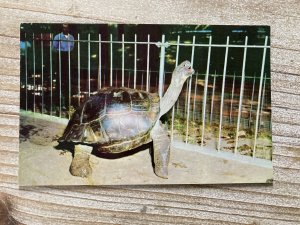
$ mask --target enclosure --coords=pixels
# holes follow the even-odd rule
[[[55,117],[70,118],[73,112],[83,101],[103,87],[109,86],[134,88],[158,93],[162,97],[170,82],[173,69],[182,61],[189,60],[196,72],[186,83],[177,102],[171,111],[162,118],[169,130],[173,146],[179,145],[186,150],[192,149],[196,151],[209,150],[217,152],[222,151],[268,160],[272,160],[270,77],[270,43],[268,27],[207,26],[143,25],[90,25],[88,29],[77,33],[71,33],[74,37],[74,48],[66,53],[53,50],[53,27],[41,24],[36,25],[22,24],[21,32],[21,109],[39,114],[47,114]],[[67,93],[62,86],[63,73],[67,73]],[[80,30],[80,25],[72,24],[73,30]]]

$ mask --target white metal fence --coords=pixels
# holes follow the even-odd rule
[[[102,40],[100,33],[97,40],[91,40],[89,33],[87,40],[80,39],[80,33],[74,42],[77,48],[77,52],[68,51],[68,61],[61,61],[61,52],[58,51],[59,62],[58,82],[54,79],[53,68],[52,33],[47,41],[41,34],[39,41],[33,33],[31,41],[25,41],[24,60],[22,65],[24,72],[21,76],[26,76],[21,82],[21,91],[25,92],[25,97],[20,99],[26,110],[38,111],[42,113],[54,114],[53,103],[53,91],[59,89],[58,117],[62,117],[64,112],[62,101],[63,97],[68,97],[69,109],[73,98],[77,98],[78,106],[83,98],[91,95],[95,91],[91,87],[91,43],[96,43],[98,48],[97,90],[104,86],[103,79],[109,80],[109,86],[119,85],[118,72],[121,77],[121,86],[130,86],[131,72],[133,73],[133,88],[137,88],[137,77],[142,71],[139,87],[149,91],[156,90],[162,98],[165,87],[165,75],[173,71],[165,71],[166,49],[171,46],[176,46],[176,53],[175,66],[179,63],[180,47],[192,47],[190,59],[192,66],[195,61],[195,49],[200,47],[207,48],[206,74],[197,74],[188,80],[184,92],[184,97],[177,102],[172,110],[170,128],[171,139],[174,140],[176,127],[174,123],[176,115],[181,113],[184,119],[183,142],[189,143],[191,132],[195,133],[195,130],[191,131],[191,121],[199,121],[195,124],[200,128],[196,131],[202,136],[198,144],[203,147],[205,143],[206,128],[214,123],[219,127],[215,132],[216,144],[215,149],[221,151],[224,140],[222,133],[225,124],[232,124],[235,128],[233,153],[238,153],[241,127],[253,129],[251,152],[252,157],[256,157],[256,150],[259,130],[262,124],[263,109],[266,99],[266,81],[265,70],[266,54],[270,47],[268,43],[268,37],[265,37],[264,45],[248,45],[248,37],[245,37],[244,44],[240,45],[229,44],[230,36],[226,40],[226,44],[212,44],[212,39],[210,35],[208,44],[196,43],[195,35],[190,43],[182,43],[179,35],[176,42],[169,42],[165,40],[165,35],[162,35],[160,42],[152,42],[149,34],[146,42],[138,42],[136,34],[133,41],[125,41],[123,33],[121,41],[115,41],[111,34],[109,40]],[[256,77],[246,75],[247,49],[259,48],[263,50],[260,75]],[[243,48],[242,73],[238,75],[227,75],[228,51],[232,48]],[[211,48],[225,48],[223,74],[210,74]],[[251,81],[250,107],[247,112],[249,116],[246,121],[242,119],[245,82],[245,78]],[[149,66],[151,45],[160,48],[158,71],[151,71]],[[142,70],[137,69],[137,48],[141,45],[147,46],[146,57],[146,68]],[[62,63],[67,64],[68,68],[68,96],[62,96]],[[107,74],[102,66],[102,48],[104,44],[109,45],[109,68],[106,68]],[[128,45],[133,46],[133,68],[129,69],[125,62],[125,49]],[[87,72],[87,85],[81,86],[81,60],[88,61]],[[31,45],[32,68],[31,75],[28,71],[28,45]],[[81,59],[81,46],[84,42],[88,45],[87,55],[85,59]],[[77,79],[77,91],[73,96],[71,88],[73,79]],[[120,45],[121,57],[114,55],[113,50],[116,45]],[[71,67],[73,63],[77,63],[77,76],[72,74]],[[221,90],[216,90],[216,81],[222,77],[222,85]],[[49,68],[47,82],[45,80],[44,68],[46,63]],[[151,82],[153,72],[157,73],[158,77],[152,86]],[[270,114],[265,122],[270,131],[271,125],[271,119]],[[213,79],[210,97],[208,93],[209,79]],[[40,50],[40,65],[37,65],[36,53]],[[49,59],[45,63],[45,48],[48,48]],[[121,68],[114,67],[114,61],[121,61]],[[48,110],[46,110],[45,92],[48,92]],[[77,62],[72,62],[71,58],[72,54],[77,54]],[[202,81],[201,103],[198,99],[201,87],[198,82]],[[223,114],[226,106],[230,112],[229,116]],[[40,74],[36,73],[36,67],[40,67]],[[225,93],[229,86],[232,93]],[[184,101],[184,108],[178,102]],[[240,81],[240,85],[236,82],[238,77]],[[239,93],[235,91],[238,85]],[[234,104],[234,98],[239,103]],[[125,78],[127,72],[127,85]],[[40,47],[36,47],[37,41]],[[228,103],[224,104],[227,98]],[[236,110],[234,115],[234,106]],[[219,109],[216,114],[216,108]],[[192,91],[193,82],[194,86]]]

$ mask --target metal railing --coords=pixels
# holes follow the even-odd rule
[[[237,155],[239,146],[240,129],[242,124],[243,129],[252,122],[255,116],[255,124],[252,130],[254,130],[252,152],[252,157],[256,157],[256,151],[258,135],[262,120],[263,108],[266,100],[265,93],[267,79],[265,75],[265,70],[266,54],[270,47],[268,44],[268,37],[265,37],[264,45],[248,45],[248,37],[245,37],[244,45],[237,45],[229,44],[230,39],[228,35],[226,40],[226,44],[212,44],[212,36],[209,36],[209,44],[196,43],[195,35],[191,43],[181,43],[179,35],[176,42],[169,42],[165,40],[165,35],[162,35],[161,42],[150,42],[150,35],[147,36],[147,42],[137,42],[137,35],[134,36],[134,41],[125,41],[124,34],[122,34],[122,41],[115,41],[111,34],[108,40],[102,40],[100,33],[97,40],[91,40],[89,33],[87,40],[80,39],[80,33],[74,42],[77,46],[77,94],[72,96],[72,86],[71,65],[71,55],[76,54],[69,49],[67,62],[61,62],[60,39],[58,55],[59,67],[58,71],[59,87],[56,86],[57,82],[53,77],[53,36],[51,33],[49,39],[44,39],[41,33],[40,38],[41,74],[36,74],[36,35],[32,34],[32,72],[33,84],[29,85],[28,58],[28,41],[25,39],[25,59],[22,65],[25,69],[25,82],[21,83],[21,89],[25,90],[25,110],[29,110],[29,99],[28,90],[32,93],[33,97],[32,104],[33,104],[32,111],[37,112],[36,97],[40,95],[41,101],[41,114],[45,113],[45,91],[49,88],[49,114],[53,116],[53,90],[59,88],[59,97],[58,116],[62,117],[63,108],[62,103],[62,97],[68,97],[69,109],[72,105],[72,98],[76,97],[79,105],[84,95],[90,96],[93,92],[91,88],[91,43],[96,43],[98,48],[97,89],[101,89],[104,85],[101,80],[109,78],[109,86],[114,86],[113,77],[115,71],[115,85],[118,84],[117,72],[121,72],[121,86],[125,87],[125,73],[127,73],[127,86],[129,86],[131,76],[129,72],[133,72],[133,88],[137,89],[137,79],[138,73],[142,72],[146,74],[146,83],[142,74],[141,89],[144,85],[146,91],[151,91],[151,73],[159,74],[154,86],[161,98],[163,96],[165,85],[165,75],[173,71],[165,71],[166,57],[166,49],[171,46],[176,47],[176,52],[175,67],[179,62],[180,47],[192,47],[190,59],[192,66],[194,65],[195,55],[195,49],[199,47],[207,48],[207,53],[206,74],[197,74],[188,80],[186,86],[184,100],[185,104],[184,109],[185,129],[183,133],[185,134],[184,142],[189,143],[189,139],[191,132],[190,121],[197,121],[197,108],[201,103],[196,104],[199,96],[199,81],[202,81],[203,86],[202,105],[199,109],[199,113],[201,117],[198,124],[200,129],[198,131],[201,136],[200,145],[203,148],[205,141],[206,126],[210,126],[214,123],[218,124],[218,128],[216,137],[217,143],[215,148],[219,151],[222,150],[222,130],[227,123],[224,119],[225,95],[231,95],[227,107],[230,112],[229,117],[229,124],[233,124],[234,99],[235,95],[236,81],[240,80],[238,100],[238,106],[236,116],[234,148],[233,153]],[[247,50],[251,48],[256,48],[263,49],[261,61],[261,69],[259,77],[247,76],[245,70],[247,59]],[[243,48],[242,71],[240,76],[227,74],[228,52],[230,48]],[[211,51],[212,48],[225,48],[223,74],[219,75],[210,73]],[[248,123],[241,124],[242,118],[242,110],[244,97],[245,79],[253,79],[250,97],[251,95]],[[87,59],[88,63],[87,70],[87,90],[83,91],[81,84],[82,79],[81,74],[81,43],[88,43]],[[150,46],[160,47],[160,51],[158,71],[150,71]],[[137,69],[137,47],[144,44],[147,48],[146,55],[146,68],[142,70]],[[62,63],[67,63],[68,67],[68,96],[62,96]],[[133,45],[133,60],[134,64],[132,69],[125,68],[125,45]],[[178,113],[182,108],[178,102],[172,107],[170,131],[172,141],[175,135],[174,131],[176,128],[174,124],[175,118]],[[109,68],[103,68],[102,61],[102,47],[103,43],[109,45]],[[121,44],[121,59],[114,55],[114,45]],[[49,42],[49,62],[44,61],[45,52],[45,42]],[[45,77],[44,69],[46,63],[49,68],[48,78],[49,84],[45,85]],[[213,78],[211,98],[208,95],[209,78]],[[216,79],[222,78],[222,84],[221,91],[216,89]],[[114,60],[121,60],[121,69],[114,67]],[[217,106],[216,102],[220,97],[219,112],[215,113]],[[231,87],[231,93],[225,93],[225,89]],[[257,91],[257,79],[259,80],[258,95],[256,95]],[[254,106],[255,97],[257,99],[256,110]],[[36,78],[40,78],[40,84],[36,83]],[[193,97],[192,96],[192,82],[194,84]],[[266,121],[271,124],[270,117]],[[232,80],[232,84],[226,84]],[[107,70],[110,74],[105,74]]]

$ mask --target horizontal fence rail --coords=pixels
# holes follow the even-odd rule
[[[123,33],[120,41],[114,40],[112,33],[106,41],[99,34],[97,40],[92,40],[89,33],[87,40],[81,39],[79,33],[75,41],[66,41],[69,48],[67,52],[61,52],[61,44],[62,40],[58,40],[59,48],[57,52],[53,53],[53,35],[40,35],[38,41],[35,33],[30,40],[25,33],[25,54],[22,66],[25,72],[20,76],[25,78],[21,83],[21,88],[26,96],[21,101],[23,109],[57,116],[70,118],[72,110],[78,106],[87,98],[98,90],[106,86],[116,86],[129,87],[158,93],[162,98],[173,71],[166,71],[166,51],[170,48],[175,47],[175,58],[174,67],[179,64],[181,48],[190,47],[191,53],[189,60],[193,66],[199,59],[195,57],[195,52],[199,51],[199,47],[208,49],[206,55],[202,52],[201,57],[206,57],[206,72],[202,73],[196,71],[195,75],[187,80],[178,100],[171,110],[169,125],[171,140],[179,139],[186,143],[193,144],[202,148],[206,146],[222,152],[227,147],[226,142],[233,142],[230,151],[236,154],[243,151],[249,150],[252,157],[256,157],[259,139],[263,129],[270,133],[271,129],[270,100],[269,94],[270,90],[270,76],[266,76],[266,55],[270,48],[268,44],[268,37],[265,37],[264,45],[249,45],[247,36],[243,45],[229,44],[230,37],[228,36],[225,44],[212,44],[213,36],[208,37],[208,44],[198,43],[194,35],[191,43],[182,43],[179,35],[176,41],[167,41],[163,34],[160,41],[151,41],[151,37],[147,34],[147,41],[137,41],[137,34],[134,35],[134,41],[126,41]],[[246,73],[247,55],[247,49],[262,49],[261,68],[260,76]],[[241,48],[243,53],[241,74],[228,74],[227,70],[229,53],[231,48]],[[212,52],[213,48],[224,48],[223,74],[211,73]],[[147,49],[143,52],[145,59],[145,68],[138,67],[140,58],[138,50],[143,45]],[[150,65],[151,55],[155,49],[157,53],[157,69],[151,70]],[[129,65],[126,63],[128,59],[127,49],[131,45],[133,64]],[[93,71],[91,61],[94,56],[92,52],[96,52],[97,62],[97,69]],[[246,129],[250,132],[251,144],[245,144]],[[82,59],[82,44],[87,44],[87,53]],[[210,138],[215,140],[213,146],[207,143]],[[37,73],[37,61],[39,62],[40,73]],[[77,50],[70,50],[71,42]],[[58,61],[55,66],[55,58],[58,54]],[[32,55],[28,54],[31,47]],[[87,63],[87,68],[81,67]],[[66,87],[64,79],[68,80]],[[41,61],[37,60],[37,53]],[[38,54],[37,43],[40,49]],[[67,76],[63,75],[67,70]],[[106,64],[102,63],[106,60]]]

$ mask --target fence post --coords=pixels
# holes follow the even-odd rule
[[[35,68],[36,70],[35,65],[36,67],[35,62],[35,47],[34,32],[33,35],[33,79],[34,83],[33,88],[33,111],[35,114],[35,85],[36,87],[35,80],[36,72]]]
[[[113,84],[113,71],[112,73],[113,67],[113,47],[112,38],[112,34],[110,34],[110,86],[114,85]]]
[[[216,70],[215,72],[213,82],[213,88],[212,93],[211,104],[210,119],[210,126],[212,123],[213,116],[214,104],[215,93],[216,77]]]
[[[186,115],[187,117],[187,106],[188,102],[187,104],[188,100],[188,95],[189,85],[189,81],[186,82],[185,97],[185,103],[184,101],[185,105],[184,112],[184,117],[187,118]]]
[[[149,62],[150,58],[149,60],[150,50],[150,46],[149,41],[150,43],[150,36],[148,33],[147,40],[147,73],[146,78],[147,76],[146,81],[146,90],[148,93],[149,89],[149,84],[150,86],[149,81],[150,81],[149,76]]]
[[[124,87],[124,55],[125,51],[124,40],[124,34],[122,34],[122,87]]]
[[[190,105],[191,91],[192,81],[192,77],[190,77],[188,81],[189,85],[188,84],[189,89],[188,87],[188,93],[187,112],[186,123],[187,121],[186,132],[186,138],[185,143],[188,143],[189,126],[190,112]],[[195,36],[193,36],[192,52],[191,55],[191,67],[193,67],[194,58],[195,44]]]
[[[263,81],[263,90],[261,98],[262,98],[261,101],[260,115],[259,124],[258,131],[260,131],[260,128],[262,123],[263,113],[264,101],[265,95],[266,79],[266,74]]]
[[[207,66],[205,78],[204,96],[203,100],[202,113],[202,128],[201,143],[201,147],[203,147],[204,141],[205,125],[206,107],[207,96],[208,80],[210,64],[211,48],[212,38],[210,35],[209,40],[209,45],[207,62]]]
[[[98,74],[98,89],[101,89],[102,88],[101,79],[102,79],[101,72],[101,34],[99,34],[99,44],[98,49],[99,59]]]
[[[61,117],[62,101],[62,97],[61,86],[62,88],[61,81],[62,81],[61,76],[62,76],[61,71],[61,39],[59,35],[59,43],[58,41],[59,45],[59,117]]]
[[[251,127],[251,122],[252,114],[253,106],[254,94],[256,79],[256,74],[254,74],[254,78],[253,82],[252,93],[251,97],[250,110],[249,121],[248,125],[250,129]]]
[[[227,68],[228,50],[229,40],[229,36],[227,36],[226,49],[225,54],[224,65],[223,72],[222,89],[221,96],[220,113],[219,131],[218,144],[217,149],[219,152],[221,148],[221,144],[222,128],[223,113],[224,101],[224,94],[225,90],[226,74]]]
[[[162,98],[164,90],[163,91],[164,86],[163,88],[164,71],[165,57],[165,48],[168,47],[168,43],[166,42],[165,41],[165,35],[162,35],[162,41],[161,43],[157,43],[157,46],[161,48],[160,59],[159,77],[159,87],[158,94],[159,92],[159,97]]]
[[[43,44],[43,35],[41,32],[41,81],[42,85],[41,83],[42,91],[42,109],[41,113],[43,114],[44,110],[44,90],[43,86],[44,82],[44,70],[43,63],[44,65],[43,47],[44,49]]]
[[[230,126],[232,122],[232,114],[233,104],[235,89],[235,72],[233,75],[232,91],[231,95],[230,110]]]
[[[68,109],[70,112],[71,100],[71,66],[70,51],[70,44],[71,44],[69,40],[68,45],[68,82],[69,80],[68,85],[68,100],[69,98],[68,105]],[[71,116],[69,112],[68,114],[69,116],[69,120]]]
[[[90,32],[88,35],[88,97],[90,97],[90,91],[91,93],[90,86],[91,88],[90,81]]]
[[[236,135],[235,144],[234,153],[236,154],[237,152],[238,144],[239,130],[241,115],[242,106],[243,96],[244,89],[245,73],[246,60],[247,52],[248,37],[246,35],[245,39],[244,52],[243,58],[242,75],[240,91],[239,107],[238,114],[238,119],[236,127]]]
[[[27,112],[28,108],[28,66],[27,61],[28,61],[27,57],[29,56],[27,56],[28,52],[27,54],[28,49],[26,48],[28,48],[27,43],[27,37],[25,32],[25,41],[24,39],[25,43],[25,77],[26,75],[25,80],[25,91],[26,99],[25,108]]]
[[[50,54],[49,52],[50,56],[50,114],[52,117],[52,111],[53,111],[52,107],[53,103],[53,73],[52,62],[53,64],[52,59],[52,34],[51,32],[50,37],[49,50]]]
[[[263,55],[262,62],[261,72],[260,79],[259,87],[258,100],[256,115],[255,132],[254,140],[253,153],[253,158],[255,157],[256,149],[257,140],[258,128],[259,119],[260,113],[259,113],[261,102],[262,88],[264,76],[264,69],[265,65],[266,49],[268,48],[266,48],[268,40],[268,36],[266,36],[265,39]]]
[[[172,122],[171,127],[171,141],[173,141],[174,137],[174,125],[175,109],[175,103],[174,106],[172,108],[172,120],[171,124]],[[180,37],[178,34],[177,41],[176,56],[175,66],[176,68],[178,64],[179,50]],[[179,99],[178,101],[177,99],[177,105],[178,103]],[[178,110],[178,107],[177,108]]]
[[[195,81],[194,94],[193,109],[193,121],[195,121],[195,116],[196,108],[196,104],[197,90],[197,86],[198,74],[196,74]]]
[[[78,106],[80,106],[80,99],[81,95],[80,90],[80,79],[81,81],[80,76],[80,35],[78,32]]]
[[[137,68],[137,36],[135,33],[134,44],[134,89],[136,89],[136,82],[137,76],[136,78],[137,74],[137,70],[136,72]]]

